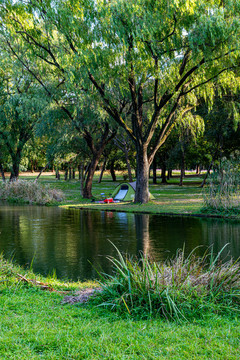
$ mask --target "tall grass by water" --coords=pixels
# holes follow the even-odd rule
[[[221,212],[225,212],[240,213],[240,165],[239,161],[240,157],[240,152],[236,152],[231,155],[230,159],[223,158],[220,163],[216,165],[209,179],[209,184],[204,190],[203,194],[205,207],[204,208],[205,211]]]
[[[231,260],[224,263],[220,261],[221,253],[214,257],[212,251],[206,252],[204,256],[198,258],[193,252],[185,258],[184,251],[179,251],[174,259],[161,263],[154,262],[144,255],[138,260],[134,260],[124,256],[118,250],[118,258],[108,257],[114,268],[114,275],[102,277],[101,284],[103,291],[95,300],[99,305],[119,312],[139,317],[145,317],[160,316],[170,320],[181,320],[193,317],[202,317],[206,312],[225,313],[236,313],[240,311],[240,262]]]
[[[49,186],[45,186],[37,182],[31,181],[19,180],[7,182],[1,184],[0,189],[0,199],[20,203],[38,204],[42,205],[51,204],[57,202],[62,201],[64,197],[62,190],[51,189]]]

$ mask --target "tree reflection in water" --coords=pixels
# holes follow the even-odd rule
[[[204,245],[196,250],[200,256],[208,246],[213,245],[214,251],[219,251],[229,241],[230,247],[225,251],[224,256],[229,251],[236,259],[240,254],[240,222],[212,219],[164,217],[155,215],[91,211],[69,210],[52,207],[21,206],[1,205],[0,210],[0,251],[4,253],[6,257],[15,259],[19,264],[28,265],[33,261],[33,270],[46,275],[55,269],[58,277],[76,280],[92,279],[97,277],[96,268],[106,273],[111,273],[111,263],[106,259],[106,255],[117,256],[115,249],[108,240],[112,242],[121,252],[136,256],[141,252],[158,261],[171,257],[185,244],[186,254],[199,245]]]

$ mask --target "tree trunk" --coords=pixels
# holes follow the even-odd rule
[[[41,175],[47,168],[49,165],[49,163],[47,163],[45,167],[40,171],[38,175],[34,181],[34,182],[38,182],[37,181]]]
[[[75,169],[73,169],[72,172],[72,179],[76,180],[75,179]]]
[[[110,164],[110,171],[113,183],[114,182],[116,182],[116,176],[114,168],[115,159],[113,159]]]
[[[157,184],[157,167],[156,162],[156,158],[155,156],[152,164],[153,166],[153,184]]]
[[[19,176],[19,172],[21,157],[21,152],[22,151],[18,150],[15,156],[12,156],[12,168],[10,177],[10,181],[12,181],[17,180]]]
[[[69,180],[72,180],[72,168],[70,166],[69,171]]]
[[[104,160],[101,170],[99,178],[98,183],[101,183],[103,175],[103,174],[105,170],[107,159],[105,156]]]
[[[85,185],[83,191],[83,197],[86,198],[91,198],[92,196],[92,184],[94,173],[105,148],[109,142],[113,139],[116,134],[116,130],[111,132],[109,128],[109,124],[106,122],[104,126],[104,130],[98,144],[94,144],[92,136],[90,132],[86,129],[84,129],[84,138],[92,154],[92,158],[85,183]]]
[[[172,169],[168,169],[167,181],[168,179],[169,181],[172,176]]]
[[[167,171],[166,166],[165,160],[162,164],[161,173],[161,179],[162,179],[161,183],[163,184],[167,184],[166,169]]]
[[[64,180],[67,181],[68,177],[68,169],[66,169],[65,172],[64,176]]]
[[[202,189],[206,183],[207,178],[209,175],[213,164],[214,160],[212,160],[209,166],[206,174],[200,186]]]
[[[93,197],[92,194],[92,183],[94,174],[100,158],[102,153],[99,154],[94,156],[93,157],[93,158],[88,169],[88,173],[87,176],[83,190],[83,198],[91,199]]]
[[[87,175],[89,170],[89,168],[91,164],[91,162],[87,164],[83,177],[83,181],[85,181]]]
[[[3,167],[1,163],[0,164],[0,170],[3,182],[7,181],[6,180]]]
[[[200,165],[197,165],[196,168],[196,175],[199,175],[200,173]]]
[[[82,163],[78,166],[79,176],[80,183],[81,189],[81,194],[83,197],[84,182],[84,164]]]
[[[149,200],[149,186],[148,182],[149,178],[149,164],[147,156],[147,148],[146,150],[141,148],[142,147],[137,147],[137,175],[136,186],[135,203],[147,203]]]
[[[181,168],[180,179],[179,186],[182,186],[183,184],[183,179],[185,175],[185,153],[183,149],[182,151],[182,155]]]

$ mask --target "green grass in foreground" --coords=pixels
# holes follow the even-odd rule
[[[59,282],[53,279],[40,279],[30,272],[14,266],[0,258],[0,314],[1,318],[0,333],[0,359],[7,359],[74,359],[156,359],[179,360],[187,359],[220,360],[237,360],[240,356],[239,342],[240,338],[240,325],[239,318],[207,314],[200,320],[179,324],[161,319],[135,321],[127,318],[123,319],[105,310],[91,306],[81,305],[62,305],[61,301],[64,295],[61,291],[70,290],[74,292],[81,287],[93,284],[68,284]],[[39,290],[39,287],[19,280],[17,274],[24,275],[29,279],[35,278],[51,285],[56,291],[52,292]]]

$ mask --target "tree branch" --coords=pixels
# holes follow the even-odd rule
[[[196,85],[191,88],[187,91],[181,93],[182,97],[183,96],[187,94],[197,88],[211,81],[216,78],[222,73],[228,70],[235,68],[236,67],[232,66],[230,67],[222,69],[222,70],[217,74],[203,82]]]
[[[125,130],[128,134],[134,141],[136,140],[134,135],[132,129],[130,129],[122,118],[119,113],[110,103],[109,99],[105,96],[105,92],[101,86],[100,87],[93,75],[89,72],[88,71],[89,78],[92,83],[99,93],[104,103],[103,107],[108,114],[123,128],[125,129]]]

